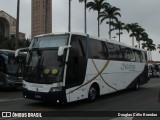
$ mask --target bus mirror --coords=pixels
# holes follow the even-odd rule
[[[63,60],[63,58],[64,50],[71,47],[71,45],[67,45],[69,46],[63,46],[59,47],[58,52],[58,61],[62,62]]]
[[[15,52],[15,57],[18,57],[19,56],[19,52],[24,51],[28,51],[28,48],[19,48],[21,49],[17,49]]]

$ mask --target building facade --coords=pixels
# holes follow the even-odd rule
[[[17,20],[13,17],[7,13],[3,11],[0,11],[0,38],[8,37],[9,39],[13,34],[15,37],[16,33],[16,24]],[[25,39],[25,34],[21,32],[19,34],[19,38],[20,40]]]
[[[12,34],[15,34],[16,32],[16,19],[12,17],[12,16],[7,13],[3,11],[0,11],[0,36],[3,37],[8,37]]]
[[[32,30],[31,29],[32,33],[31,33],[32,35],[30,36],[35,37],[33,36],[47,33],[51,33],[52,31],[52,0],[32,0],[31,7],[32,5],[32,9],[31,11],[32,13],[31,20],[32,18],[31,22],[32,20],[31,28]]]

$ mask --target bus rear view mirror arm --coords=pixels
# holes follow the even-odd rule
[[[28,47],[26,48],[21,48],[16,50],[15,53],[15,57],[18,57],[19,56],[19,52],[22,51],[28,51],[29,48]]]
[[[63,60],[63,58],[64,50],[70,48],[72,46],[70,45],[66,46],[63,46],[59,47],[58,52],[58,61],[62,62]]]

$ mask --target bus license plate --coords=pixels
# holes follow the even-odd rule
[[[35,95],[35,98],[40,99],[41,99],[41,96],[39,95]]]

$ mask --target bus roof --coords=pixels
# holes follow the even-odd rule
[[[90,38],[102,41],[111,43],[115,44],[120,45],[134,49],[143,51],[147,51],[145,49],[141,49],[131,46],[128,45],[124,43],[110,39],[106,39],[98,37],[97,37],[90,35],[89,36]],[[53,33],[43,34],[35,36],[36,37],[49,36],[56,35],[65,34],[69,34],[74,35],[72,34],[76,35],[87,36],[87,34],[78,32],[56,32],[58,33]]]

